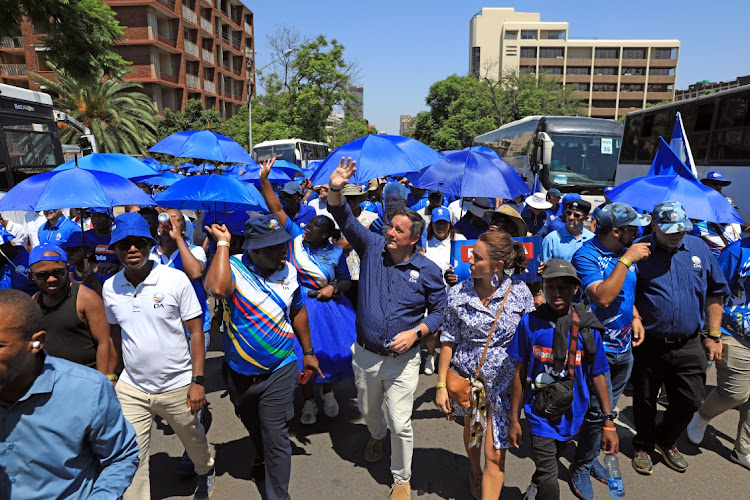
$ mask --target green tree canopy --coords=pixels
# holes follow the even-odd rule
[[[123,32],[115,18],[114,12],[99,0],[0,0],[0,37],[20,35],[20,26],[23,18],[27,17],[38,31],[44,34],[42,38],[46,57],[55,67],[62,68],[71,77],[81,82],[95,82],[98,74],[114,74],[126,63],[113,48],[114,43],[124,38]]]

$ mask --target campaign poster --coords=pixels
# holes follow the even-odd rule
[[[527,270],[520,274],[514,276],[528,283],[542,280],[536,272],[541,262],[542,244],[542,238],[538,236],[511,238],[515,241],[518,241],[525,247],[528,264]],[[459,282],[467,279],[470,275],[470,266],[469,262],[473,252],[473,248],[477,240],[451,241],[451,261],[454,271],[458,277]]]

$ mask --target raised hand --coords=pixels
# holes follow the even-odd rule
[[[343,157],[342,157],[339,165],[331,175],[329,182],[330,189],[340,191],[347,183],[356,171],[356,161],[353,161],[350,156],[347,160]]]
[[[263,179],[267,178],[274,163],[276,158],[274,157],[264,161],[260,167],[259,174],[259,178]]]
[[[231,235],[230,233],[224,224],[219,225],[214,223],[210,226],[204,226],[204,230],[207,234],[211,236],[217,241],[224,241],[231,242]]]

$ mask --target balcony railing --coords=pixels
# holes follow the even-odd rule
[[[182,8],[182,14],[184,19],[192,23],[197,25],[198,23],[198,17],[197,13],[185,5],[183,5]]]
[[[7,49],[20,49],[24,47],[23,38],[19,37],[3,37],[0,41],[0,48]]]
[[[221,38],[224,42],[233,46],[234,48],[239,50],[241,45],[241,39],[239,36],[232,34],[231,37],[228,33],[222,32],[221,34]]]
[[[201,17],[200,22],[201,29],[202,29],[208,33],[213,35],[213,26],[210,20]]]
[[[245,50],[245,55],[248,59],[252,59],[252,51],[250,47],[246,45]]]
[[[0,74],[7,76],[21,76],[27,74],[27,68],[26,64],[0,64]]]
[[[201,88],[201,84],[200,79],[198,76],[187,73],[186,76],[186,83],[187,87],[200,90]]]
[[[165,5],[171,9],[172,10],[174,9],[175,5],[175,0],[158,0],[159,2]]]
[[[202,49],[201,53],[203,61],[210,64],[214,64],[214,56],[212,50]]]
[[[171,39],[161,35],[157,35],[157,40],[163,43],[172,47],[176,47],[176,40]]]
[[[233,97],[231,91],[225,90],[221,92],[224,97],[232,99]]]
[[[231,72],[239,76],[241,76],[241,68],[238,64],[238,66],[232,69]]]
[[[200,52],[199,48],[197,44],[191,41],[185,39],[184,44],[184,48],[185,52],[196,57],[196,58],[200,56]]]
[[[251,25],[249,23],[245,22],[244,25],[244,29],[247,34],[253,34],[253,30]]]
[[[160,72],[158,77],[162,80],[173,83],[178,83],[178,78],[176,75],[168,73]]]
[[[214,94],[216,93],[216,84],[213,82],[204,79],[204,90],[207,92]]]

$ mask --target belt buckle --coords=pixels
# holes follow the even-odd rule
[[[685,339],[679,338],[671,338],[673,339],[668,338],[664,338],[663,340],[665,344],[676,344],[681,342]]]

